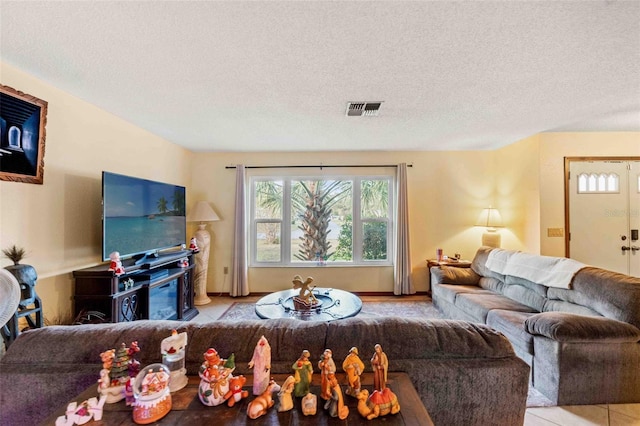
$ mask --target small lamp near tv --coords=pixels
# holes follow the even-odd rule
[[[191,212],[187,215],[187,221],[192,222],[199,222],[199,228],[195,234],[196,241],[200,251],[194,255],[195,259],[195,275],[194,280],[195,294],[194,305],[203,305],[207,304],[211,301],[206,291],[208,266],[211,236],[206,227],[206,222],[218,221],[219,217],[210,205],[205,201],[198,201]]]
[[[500,212],[495,208],[490,207],[483,209],[475,224],[477,226],[485,227],[486,229],[482,236],[482,245],[490,247],[499,248],[501,244],[501,236],[497,229],[503,226],[502,218]]]

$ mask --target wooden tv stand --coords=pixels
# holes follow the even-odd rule
[[[124,274],[117,276],[109,269],[109,264],[103,264],[93,267],[72,271],[75,279],[74,310],[76,318],[83,312],[96,311],[102,313],[109,322],[124,322],[142,319],[159,319],[190,320],[198,314],[194,304],[193,268],[193,254],[190,250],[180,250],[161,254],[145,263],[136,265],[133,259],[123,260]],[[184,267],[180,266],[180,259],[188,259],[188,266]]]

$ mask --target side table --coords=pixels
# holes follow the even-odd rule
[[[428,293],[431,297],[431,268],[434,267],[444,266],[449,267],[470,268],[472,262],[467,260],[456,260],[448,259],[440,261],[436,259],[427,259],[427,271],[428,275],[429,287]]]
[[[455,261],[450,259],[439,261],[435,259],[427,259],[427,264],[429,271],[431,267],[437,266],[458,267],[465,268],[469,268],[472,262],[467,260],[459,260]]]

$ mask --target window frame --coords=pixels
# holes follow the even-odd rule
[[[321,267],[332,267],[393,266],[394,262],[396,210],[396,172],[384,171],[374,173],[360,174],[356,172],[345,172],[333,174],[320,173],[306,174],[297,172],[289,174],[281,170],[278,174],[261,173],[248,176],[247,183],[249,187],[247,191],[249,209],[246,218],[248,225],[249,267],[261,268],[266,267],[280,267],[285,268],[296,267],[319,267],[316,261],[300,261],[292,259],[292,249],[293,243],[291,235],[291,193],[292,183],[298,180],[334,180],[348,180],[352,182],[352,261],[333,261],[325,262]],[[387,218],[361,218],[361,183],[365,180],[387,180],[388,187]],[[257,181],[282,181],[283,185],[282,195],[283,201],[280,219],[266,218],[256,218],[257,207],[255,190]],[[387,235],[386,260],[366,260],[362,258],[364,238],[363,231],[363,223],[387,222]],[[257,227],[258,223],[280,223],[280,261],[258,261],[257,238]]]

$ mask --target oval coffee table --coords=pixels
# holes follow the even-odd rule
[[[294,318],[309,321],[323,321],[341,319],[351,317],[357,315],[360,311],[362,307],[362,302],[360,298],[354,294],[343,290],[327,288],[316,288],[312,291],[320,304],[309,310],[294,310],[293,297],[299,295],[299,291],[292,289],[275,292],[265,296],[258,300],[255,305],[255,311],[258,316],[264,319],[279,318]]]

